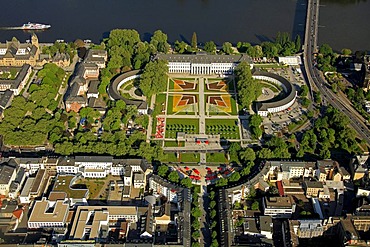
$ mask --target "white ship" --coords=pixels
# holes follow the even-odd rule
[[[52,26],[51,25],[47,25],[43,24],[35,23],[28,22],[27,24],[23,24],[22,29],[25,30],[43,30],[48,29]]]

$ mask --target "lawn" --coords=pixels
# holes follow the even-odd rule
[[[89,199],[102,199],[99,197],[101,189],[105,184],[105,179],[97,179],[87,178],[85,179],[80,179],[75,183],[78,184],[85,184],[89,191]]]
[[[165,147],[184,147],[184,142],[180,141],[182,142],[172,141],[165,141],[164,144]]]
[[[200,161],[200,154],[194,153],[180,153],[180,158],[181,162],[196,162],[196,163]]]
[[[284,65],[281,65],[277,63],[269,63],[267,64],[254,64],[255,67],[266,68],[285,68],[288,66]]]
[[[178,132],[185,132],[189,134],[195,134],[199,133],[199,120],[197,119],[175,119],[167,118],[166,121],[166,126],[165,137],[168,138],[176,138],[177,131]]]
[[[208,162],[217,163],[228,163],[228,159],[226,157],[224,152],[219,152],[221,153],[207,153],[206,156],[206,160],[208,164]]]
[[[278,92],[282,91],[282,88],[278,86],[268,82],[263,81],[259,81],[259,83],[263,85],[263,87],[265,87],[271,89],[274,93],[278,93]]]
[[[162,113],[162,109],[163,111],[165,107],[166,98],[166,94],[158,94],[157,93],[155,102],[154,107],[154,109],[152,114],[153,118],[158,115]]]
[[[220,137],[226,139],[240,139],[239,128],[236,118],[235,120],[229,119],[206,119],[206,134],[220,134]]]

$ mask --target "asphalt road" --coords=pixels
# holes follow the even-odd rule
[[[315,61],[313,53],[316,52],[317,47],[318,29],[319,1],[320,0],[308,0],[308,7],[305,38],[304,49],[304,60],[305,68],[307,76],[311,89],[314,87],[320,91],[322,99],[330,104],[349,117],[351,127],[357,132],[360,138],[364,140],[370,145],[370,132],[363,120],[359,115],[357,111],[350,105],[340,100],[339,96],[337,95],[328,88],[326,82],[323,78],[320,71],[315,67]]]

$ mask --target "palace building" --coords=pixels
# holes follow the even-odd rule
[[[211,75],[215,74],[222,75],[229,75],[233,74],[235,68],[239,63],[243,61],[248,62],[252,66],[252,62],[249,56],[244,54],[232,55],[211,55],[203,53],[196,54],[157,54],[155,59],[160,59],[168,61],[169,73],[181,73],[197,75]]]
[[[6,41],[6,43],[0,43],[0,66],[23,66],[24,64],[28,64],[32,66],[43,65],[41,61],[39,61],[40,53],[40,49],[38,39],[36,35],[32,33],[31,39],[31,43],[20,43],[15,37],[10,41]]]

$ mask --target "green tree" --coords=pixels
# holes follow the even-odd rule
[[[241,62],[235,69],[235,75],[237,84],[238,94],[238,100],[242,107],[246,109],[249,109],[249,107],[254,100],[256,100],[261,93],[261,86],[257,81],[252,78],[252,76],[249,64],[245,62]]]
[[[168,166],[167,166],[163,164],[160,166],[159,165],[158,171],[158,175],[162,177],[166,177],[167,173],[169,169]]]
[[[167,64],[168,63],[163,60],[154,60],[156,61],[149,62],[146,66],[140,78],[140,87],[146,97],[150,98],[153,94],[156,94],[160,92],[164,92],[166,89],[167,82],[168,76],[167,77],[168,69]]]
[[[192,182],[190,178],[188,177],[185,178],[181,180],[181,185],[186,186],[184,187],[191,188],[192,186]]]
[[[220,179],[216,181],[216,187],[220,187],[225,186],[228,184],[228,180],[225,178],[220,178]]]
[[[263,159],[270,159],[274,157],[274,153],[268,148],[263,148],[257,152],[257,154],[258,158]]]
[[[253,149],[251,148],[248,148],[244,149],[244,150],[240,152],[240,157],[243,161],[247,162],[248,161],[254,161],[256,159],[256,155]]]
[[[191,41],[191,46],[193,50],[196,50],[197,48],[197,37],[196,32],[193,32],[192,38]]]
[[[150,44],[154,46],[158,52],[165,53],[167,53],[169,50],[170,46],[167,42],[167,35],[162,32],[161,30],[156,30],[158,31],[155,31],[151,39]]]
[[[256,201],[252,203],[251,209],[254,210],[259,210],[259,205],[258,201]]]
[[[210,42],[206,42],[204,46],[204,50],[209,53],[214,54],[216,53],[216,44],[212,41],[208,41]]]
[[[352,53],[353,52],[349,49],[347,48],[343,48],[345,49],[342,49],[341,53],[342,51],[342,55],[347,56],[351,55]]]
[[[168,179],[172,182],[178,183],[179,181],[179,175],[177,171],[173,171],[168,175]]]
[[[182,54],[186,52],[187,52],[189,45],[183,41],[179,42],[181,41],[176,40],[174,44],[174,48],[175,52]]]
[[[295,39],[295,47],[296,51],[300,51],[302,47],[301,42],[301,38],[299,34],[298,33]]]
[[[234,182],[236,182],[240,180],[240,176],[239,172],[235,172],[229,177],[229,181]]]
[[[229,147],[228,151],[229,151],[230,158],[230,162],[233,162],[240,163],[239,158],[239,152],[241,149],[240,143],[234,142],[232,142]]]
[[[233,48],[231,43],[229,42],[225,42],[224,44],[223,42],[222,48],[222,52],[228,55],[233,54]]]
[[[200,236],[200,232],[199,231],[195,231],[192,233],[192,237],[194,240],[198,240]]]
[[[308,93],[309,90],[307,85],[302,85],[301,87],[300,96],[305,97],[307,97]]]

